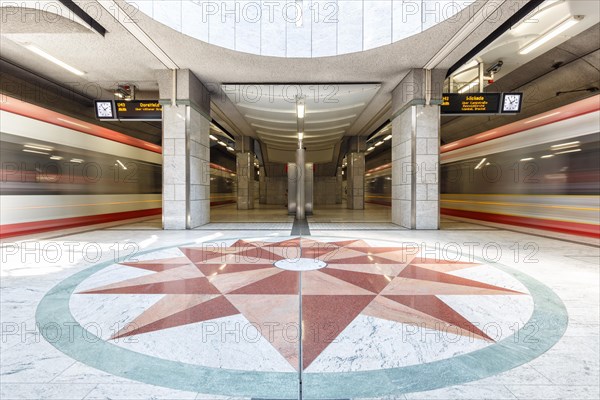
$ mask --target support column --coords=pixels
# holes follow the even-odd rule
[[[439,160],[440,138],[440,108],[445,72],[438,70],[431,71],[431,85],[426,84],[425,70],[413,69],[393,92],[392,112],[392,222],[409,229],[439,229]],[[425,104],[428,97],[430,98],[430,105]],[[426,87],[430,87],[429,93],[426,93]]]
[[[267,190],[266,175],[266,171],[264,166],[259,167],[259,204],[267,204]]]
[[[207,224],[210,220],[210,153],[209,149],[210,119],[210,93],[192,72],[187,70],[177,70],[175,79],[171,70],[158,71],[157,76],[163,114],[163,229],[169,230],[192,229]],[[176,84],[176,102],[172,100],[174,80]]]
[[[336,179],[336,204],[342,204],[343,198],[343,181],[342,168],[338,166],[337,170]]]
[[[237,208],[240,210],[245,210],[254,209],[254,157],[252,152],[238,152],[236,155],[236,159],[237,191]]]
[[[365,162],[365,152],[354,152],[347,155],[347,162],[348,160],[347,171],[348,175],[347,180],[347,209],[363,210],[365,206],[364,194]]]
[[[304,220],[305,218],[305,154],[305,150],[301,148],[296,150],[296,183],[297,187],[296,192],[296,220]]]

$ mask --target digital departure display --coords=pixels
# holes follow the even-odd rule
[[[155,121],[162,120],[162,105],[156,100],[132,100],[130,101],[117,101],[116,104],[117,118],[120,120]]]
[[[463,94],[455,93],[447,93],[442,96],[441,114],[457,115],[484,114],[497,114],[500,112],[501,100],[501,93],[467,93]]]

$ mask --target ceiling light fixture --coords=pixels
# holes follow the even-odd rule
[[[478,80],[474,80],[462,87],[458,90],[458,93],[464,93],[468,91],[474,87],[479,84]]]
[[[61,160],[64,158],[60,156],[56,156],[54,155],[49,158],[52,160]]]
[[[383,145],[381,144],[384,144],[384,141],[380,141],[376,143],[373,145],[376,147]]]
[[[554,155],[551,154],[547,155],[541,156],[542,159],[545,159],[554,157]]]
[[[582,20],[583,20],[583,16],[571,16],[560,23],[542,35],[535,39],[520,50],[518,54],[526,55],[572,27]]]
[[[371,148],[370,146],[367,150],[367,151],[371,151],[375,149],[375,148],[373,145]]]
[[[35,150],[23,149],[22,151],[24,152],[40,154],[45,155],[49,155],[49,153]]]
[[[579,152],[582,150],[579,148],[577,149],[567,150],[565,151],[557,152],[556,155],[565,154],[570,153]]]
[[[572,147],[576,147],[580,145],[580,141],[572,141],[574,142],[569,142],[556,145],[552,145],[551,148],[553,150],[561,150],[566,149]]]
[[[483,158],[475,168],[477,170],[481,168],[487,159],[488,158]]]
[[[300,103],[300,101],[297,106],[298,112],[298,118],[302,119],[303,117],[304,119],[304,114],[306,114],[306,108],[304,105],[304,103]]]
[[[117,159],[118,160],[116,160],[118,164],[122,167],[123,170],[127,170],[127,168],[121,161]]]
[[[216,141],[218,140],[216,136],[215,138],[215,136],[211,134],[210,136],[209,134],[209,136],[211,140]]]
[[[27,49],[34,53],[59,66],[63,68],[76,75],[81,76],[85,75],[85,73],[79,70],[49,54],[44,51],[33,44],[28,43],[23,45]]]
[[[530,157],[528,158],[524,158],[520,160],[522,162],[534,160],[535,158]]]
[[[480,64],[479,63],[477,60],[473,59],[472,60],[465,64],[460,68],[460,72],[456,73],[458,74],[476,67]]]
[[[533,26],[539,22],[539,18],[554,6],[563,1],[564,0],[545,0],[541,5],[537,7],[519,22],[510,29],[518,34],[522,34],[527,26]]]
[[[218,144],[224,147],[227,147],[227,144],[226,143],[222,141],[218,141]]]
[[[382,140],[387,141],[391,139],[392,139],[392,135],[389,135],[387,136]]]
[[[304,139],[304,133],[302,132],[298,132],[298,140],[301,141]]]
[[[23,147],[31,149],[39,150],[44,151],[51,151],[54,149],[51,147],[43,146],[39,145],[25,144]]]

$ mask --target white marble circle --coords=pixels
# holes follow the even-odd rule
[[[297,259],[285,259],[277,261],[274,264],[275,267],[286,270],[293,271],[308,271],[321,269],[327,266],[325,262],[320,260],[309,258],[299,258]]]

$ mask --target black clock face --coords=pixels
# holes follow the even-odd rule
[[[506,94],[504,98],[503,108],[503,112],[519,112],[521,107],[521,95],[517,94]]]
[[[113,111],[112,102],[97,102],[96,105],[96,110],[98,118],[113,118]]]

